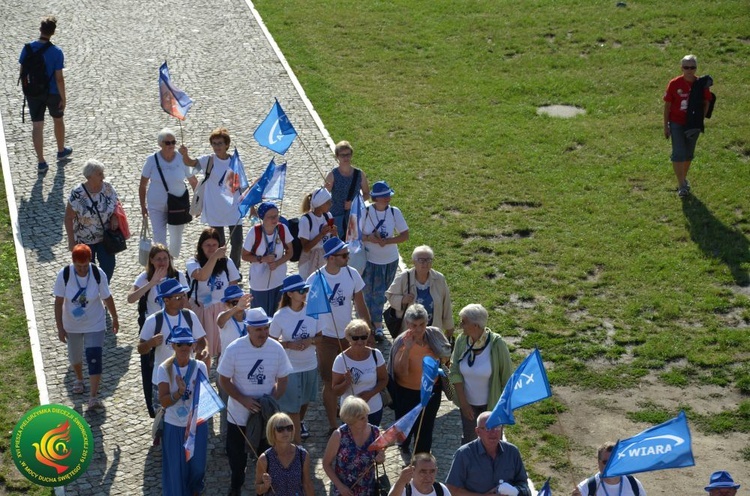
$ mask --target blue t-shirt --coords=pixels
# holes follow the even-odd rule
[[[56,79],[52,76],[54,76],[55,71],[64,69],[64,58],[63,51],[56,45],[47,49],[44,54],[45,64],[47,75],[50,80],[50,94],[59,94]],[[34,52],[38,51],[46,42],[37,41],[31,42],[31,47]],[[26,48],[24,46],[19,57],[19,63],[22,63],[26,55]]]

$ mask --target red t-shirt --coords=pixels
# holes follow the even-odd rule
[[[687,112],[689,95],[693,83],[689,82],[682,76],[678,76],[670,81],[664,94],[663,101],[671,103],[669,115],[669,122],[684,125],[687,123]],[[710,99],[710,89],[704,88],[704,99]]]

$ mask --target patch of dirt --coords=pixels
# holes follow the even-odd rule
[[[546,106],[537,107],[537,115],[548,115],[552,117],[567,118],[572,118],[580,114],[584,114],[586,113],[585,109],[569,105],[550,105]]]
[[[717,386],[707,386],[678,388],[661,384],[654,375],[645,378],[638,389],[603,393],[594,393],[570,387],[557,386],[553,390],[555,397],[569,409],[560,415],[558,422],[549,429],[554,433],[568,437],[572,443],[569,471],[556,471],[542,462],[535,462],[534,467],[538,473],[554,476],[557,481],[570,490],[580,481],[596,472],[596,451],[599,445],[605,442],[630,437],[652,426],[628,420],[625,413],[639,411],[638,402],[649,402],[672,409],[688,403],[697,414],[717,413],[726,408],[735,408],[743,398],[740,394]],[[692,449],[696,463],[694,467],[666,470],[637,474],[649,495],[704,494],[703,488],[712,472],[718,470],[727,470],[742,484],[748,484],[748,463],[741,458],[740,451],[750,444],[750,434],[734,433],[723,435],[706,435],[691,425]]]

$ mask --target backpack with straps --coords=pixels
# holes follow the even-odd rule
[[[595,496],[597,489],[597,480],[594,475],[587,480],[588,496]],[[632,492],[634,496],[640,496],[640,493],[638,485],[634,477],[630,475],[625,476],[629,482],[631,486]]]
[[[94,278],[98,286],[101,282],[101,275],[98,266],[92,263],[89,263],[90,269],[93,272]],[[70,276],[70,264],[63,269],[63,277],[64,285],[67,286]]]
[[[161,310],[153,314],[155,317],[155,326],[154,335],[161,333],[161,329],[163,325],[164,319],[164,310]],[[186,309],[181,309],[180,311],[183,317],[192,331],[192,327],[193,323],[192,316],[190,311]]]
[[[433,481],[433,488],[435,492],[436,496],[443,496],[444,494],[442,487],[439,482],[435,481],[434,483]],[[406,496],[411,496],[412,494],[412,488],[411,483],[408,483],[405,488],[405,490]]]
[[[185,275],[187,283],[189,289],[186,296],[188,301],[192,297],[194,297],[195,305],[202,306],[198,300],[197,292],[199,280],[195,279],[191,279],[190,275],[186,268]],[[225,265],[224,270],[227,278],[227,282],[229,282],[230,278],[228,270],[228,266]]]
[[[257,250],[263,238],[262,224],[258,224],[253,227],[254,231],[254,235],[255,239],[251,250],[250,250],[252,254],[257,256]],[[286,245],[287,243],[287,230],[282,222],[275,228],[279,230],[279,235],[283,244]],[[291,229],[289,232],[291,233]]]
[[[47,75],[44,53],[54,45],[49,41],[34,53],[30,43],[25,44],[25,51],[26,55],[21,64],[21,72],[19,78],[25,98],[43,99],[49,94],[51,77]]]
[[[293,238],[292,244],[293,250],[293,254],[290,260],[294,262],[298,262],[303,251],[302,241],[299,238],[299,224],[302,218],[306,218],[309,225],[308,231],[311,231],[313,225],[312,218],[310,213],[307,213],[298,218],[287,219],[286,222],[290,234]],[[330,213],[326,212],[323,215],[326,222],[332,217]]]

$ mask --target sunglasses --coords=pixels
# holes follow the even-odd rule
[[[350,338],[353,341],[358,341],[362,340],[363,341],[368,339],[369,335],[351,335]]]
[[[308,293],[309,289],[310,288],[302,288],[296,291],[296,292],[302,295]]]
[[[172,145],[176,145],[177,141],[175,140],[164,140],[162,143],[165,145],[169,146]]]
[[[293,432],[294,430],[294,425],[290,424],[289,425],[281,426],[276,426],[274,430],[278,433],[283,433],[284,431],[289,432]]]
[[[183,299],[184,297],[184,295],[177,295],[173,296],[166,297],[163,299],[179,301]]]
[[[682,66],[683,69],[688,70],[694,70],[698,67],[694,66]]]
[[[336,257],[349,258],[350,254],[350,253],[346,252],[348,253],[339,254],[335,254],[332,256]]]

